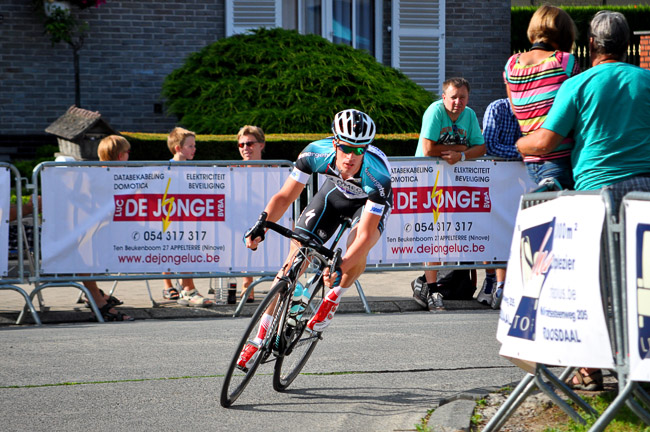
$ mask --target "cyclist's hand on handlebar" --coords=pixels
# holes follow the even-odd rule
[[[323,280],[326,286],[331,288],[336,286],[340,286],[342,279],[343,274],[339,266],[335,270],[331,275],[329,267],[324,269],[323,274]]]
[[[248,230],[245,235],[245,239],[246,247],[251,249],[256,250],[259,244],[264,240],[265,232],[265,226],[267,214],[264,212],[262,212],[259,217],[255,225]]]
[[[250,236],[245,239],[246,247],[253,250],[254,251],[258,248],[259,244],[263,241],[263,238],[258,236],[254,239],[253,240]]]

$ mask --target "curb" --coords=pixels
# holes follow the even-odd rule
[[[117,309],[139,320],[154,319],[162,319],[233,318],[236,305],[217,305],[206,308],[189,307],[172,304],[155,307],[148,307],[134,308],[122,306]],[[90,309],[80,306],[75,306],[68,310],[50,310],[46,308],[41,312],[35,304],[40,318],[43,324],[77,323],[97,322]],[[421,312],[425,310],[412,300],[407,298],[403,300],[399,299],[381,300],[367,300],[372,314],[391,313]],[[431,313],[442,313],[446,311],[469,310],[492,310],[488,307],[471,300],[450,300],[445,302],[445,310]],[[339,313],[366,313],[362,303],[358,300],[343,300],[339,308]],[[2,312],[0,316],[0,326],[14,326],[20,312]],[[245,304],[239,317],[250,317],[258,306],[258,302],[251,304]],[[34,325],[31,314],[27,312],[21,325]]]

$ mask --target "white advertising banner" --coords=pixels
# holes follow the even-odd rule
[[[411,161],[391,161],[391,173],[394,205],[382,238],[370,253],[368,262],[373,264],[475,261],[507,261],[516,214],[521,195],[535,188],[522,162],[480,161],[469,161],[450,165],[445,162],[422,158]]]
[[[605,213],[604,203],[599,195],[584,195],[558,198],[520,211],[517,216],[496,338],[502,343],[500,355],[550,365],[613,368],[613,358],[602,303],[599,274],[600,241]]]
[[[626,251],[626,271],[627,287],[622,287],[627,290],[627,312],[630,370],[629,378],[635,381],[650,381],[650,201],[626,201],[625,215],[626,221],[625,235]]]
[[[8,272],[8,260],[9,238],[9,226],[10,204],[11,173],[8,168],[0,169],[0,244],[5,246],[0,248],[0,275],[7,276]]]
[[[46,167],[41,174],[43,215],[41,247],[42,255],[42,274],[67,273],[217,272],[242,271],[277,271],[289,251],[289,240],[271,232],[256,252],[244,248],[243,234],[254,224],[269,198],[279,190],[290,173],[290,167],[210,167],[173,166],[147,167]],[[278,223],[291,227],[293,215],[290,209]]]

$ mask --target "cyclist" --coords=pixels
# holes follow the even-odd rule
[[[380,238],[392,208],[392,193],[389,162],[383,152],[371,144],[375,136],[375,123],[366,113],[353,109],[347,109],[336,114],[332,126],[333,136],[309,144],[299,155],[293,171],[279,192],[270,199],[264,210],[269,221],[277,221],[300,195],[311,174],[316,173],[325,174],[325,182],[299,217],[295,227],[323,244],[334,234],[344,217],[352,218],[352,228],[348,236],[347,250],[333,273],[326,269],[323,274],[324,283],[331,288],[320,304],[316,313],[307,324],[309,331],[322,332],[329,324],[339,304],[341,297],[364,271],[368,253]],[[238,361],[238,367],[245,370],[249,361],[253,358],[272,323],[271,313],[274,305],[270,305],[263,317],[255,340],[245,346]],[[246,233],[246,247],[255,250],[264,237],[263,223],[259,222]],[[291,251],[278,277],[290,266],[297,250],[297,244],[292,244]]]

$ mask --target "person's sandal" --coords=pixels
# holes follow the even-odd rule
[[[121,300],[111,295],[107,297],[103,290],[99,289],[100,294],[106,299],[107,303],[111,304],[114,306],[122,305],[124,303]]]
[[[583,374],[578,368],[571,377],[569,377],[565,383],[570,388],[579,390],[588,391],[598,391],[603,390],[603,376],[601,368],[595,371],[590,374]],[[574,378],[577,378],[578,383],[574,383]]]
[[[181,298],[177,302],[178,304],[186,306],[199,307],[208,307],[212,305],[212,301],[203,297],[196,289],[190,291],[182,290],[181,294]]]
[[[135,318],[127,315],[119,311],[112,313],[110,311],[114,306],[109,303],[107,303],[99,309],[104,321],[108,322],[117,321],[134,321]]]
[[[113,306],[118,306],[123,304],[123,301],[113,296],[112,295],[107,297],[103,290],[99,289],[99,291],[101,295],[107,302],[109,304]],[[86,298],[84,302],[86,308],[91,308],[90,304]]]
[[[163,297],[164,299],[173,300],[178,300],[180,297],[179,291],[175,288],[173,287],[169,287],[171,288],[165,289],[163,291]]]

